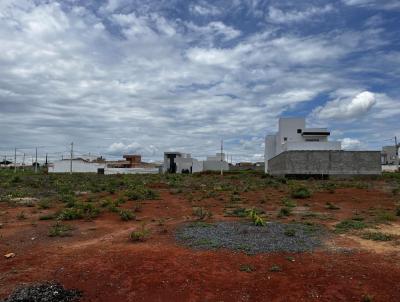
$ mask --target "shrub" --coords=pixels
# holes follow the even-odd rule
[[[291,209],[287,207],[282,207],[279,212],[278,214],[278,218],[284,217],[286,216],[290,216],[291,214]]]
[[[69,226],[58,222],[56,224],[50,227],[49,232],[49,236],[52,237],[60,237],[71,236],[70,230],[71,232],[72,228]]]
[[[400,216],[400,207],[397,207],[396,212],[396,216]]]
[[[374,297],[370,295],[363,295],[362,299],[361,297],[361,302],[372,302],[374,301]]]
[[[307,187],[303,186],[298,186],[293,188],[292,188],[291,192],[291,196],[294,198],[300,199],[309,198],[311,195],[311,193]]]
[[[255,269],[252,265],[246,264],[242,264],[241,266],[240,264],[239,270],[243,272],[247,272],[249,273],[255,271]]]
[[[330,210],[338,210],[341,208],[329,202],[326,203],[326,208]]]
[[[249,211],[248,209],[248,215],[252,220],[254,225],[257,226],[265,226],[266,223],[263,218],[262,218],[258,215],[258,211],[254,209],[250,209]]]
[[[121,220],[125,221],[134,220],[136,218],[132,211],[123,209],[121,211],[120,209],[119,215],[121,219]]]
[[[394,236],[390,234],[388,234],[377,232],[367,232],[361,235],[363,236],[360,236],[364,239],[376,241],[389,241],[393,240]]]
[[[352,218],[354,219],[350,219],[344,220],[339,223],[335,225],[335,232],[340,233],[344,233],[351,230],[358,230],[366,228],[368,225],[359,218]]]
[[[282,268],[280,266],[276,265],[272,265],[269,270],[271,272],[281,272],[282,270]]]
[[[392,214],[394,213],[383,211],[381,211],[377,213],[377,217],[376,218],[377,222],[382,222],[382,223],[390,221],[395,221],[396,219],[396,215]]]
[[[67,208],[62,211],[61,212],[58,218],[58,219],[63,220],[72,220],[84,218],[88,219],[92,219],[98,216],[100,212],[100,210],[92,204],[90,203],[77,203],[71,208]]]
[[[198,207],[193,209],[193,215],[197,217],[198,217],[199,220],[204,220],[212,217],[212,212],[202,207]]]
[[[131,200],[149,200],[158,199],[159,197],[158,193],[153,190],[147,188],[142,186],[138,186],[130,189],[126,192],[126,196]]]
[[[38,208],[41,209],[49,209],[51,207],[51,203],[49,199],[41,199],[38,203]]]
[[[286,197],[284,199],[283,197],[282,203],[285,207],[292,208],[297,206],[296,202]]]
[[[57,216],[53,214],[46,214],[48,215],[43,215],[39,217],[39,220],[51,220],[56,218]]]
[[[147,229],[146,229],[144,224],[142,224],[142,226],[140,230],[134,231],[130,233],[130,240],[134,242],[141,242],[145,241],[148,237],[150,233],[151,232]]]

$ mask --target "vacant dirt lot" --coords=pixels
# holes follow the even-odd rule
[[[27,175],[14,180],[11,174],[2,175],[0,211],[0,250],[2,254],[15,253],[13,257],[0,259],[0,300],[6,298],[18,285],[35,282],[56,281],[67,287],[83,291],[83,301],[400,301],[400,232],[398,180],[386,179],[355,181],[290,181],[279,179],[270,179],[258,174],[228,175],[222,179],[215,175],[138,178],[116,177],[107,179],[107,188],[82,188],[82,179],[76,180]],[[322,246],[313,252],[297,253],[280,252],[251,254],[223,249],[192,249],[176,242],[175,231],[184,224],[203,224],[207,228],[220,221],[234,221],[251,224],[248,209],[255,209],[265,224],[259,228],[268,228],[268,222],[297,223],[325,228],[327,233]],[[20,203],[15,197],[37,197],[31,204]],[[298,188],[305,188],[309,195],[295,197]],[[134,242],[129,238],[132,232],[139,235]],[[130,213],[124,221],[120,210]]]

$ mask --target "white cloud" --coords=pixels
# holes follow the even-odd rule
[[[192,4],[190,7],[190,11],[194,14],[202,15],[204,16],[211,15],[216,16],[214,15],[219,15],[221,12],[221,10],[215,6],[212,5],[203,1],[203,2],[196,4]]]
[[[341,1],[347,5],[352,6],[371,7],[369,8],[388,10],[393,10],[400,9],[400,2],[397,0],[343,0]]]
[[[332,5],[327,5],[323,7],[315,7],[311,6],[305,10],[289,10],[285,11],[275,7],[270,7],[268,11],[267,21],[274,23],[290,23],[304,21],[306,20],[311,21],[315,21],[315,17],[325,14],[334,10]]]
[[[358,94],[352,99],[346,98],[340,98],[330,101],[323,106],[317,107],[313,112],[318,118],[323,119],[350,119],[362,117],[366,115],[377,102],[374,93],[367,91],[365,91]]]
[[[345,150],[357,150],[361,148],[362,144],[358,139],[346,138],[344,138],[340,140],[342,143],[342,148]]]

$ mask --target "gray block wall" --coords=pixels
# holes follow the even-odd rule
[[[286,151],[276,156],[268,161],[268,168],[269,174],[278,176],[291,175],[325,175],[340,176],[363,175],[381,175],[381,156],[379,151],[308,151]]]

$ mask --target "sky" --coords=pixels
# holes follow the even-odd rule
[[[140,153],[146,161],[161,160],[164,151],[182,151],[201,158],[218,152],[223,138],[225,152],[233,156],[233,161],[263,161],[265,135],[276,132],[279,117],[306,117],[309,127],[329,127],[332,140],[341,140],[344,148],[351,150],[380,150],[383,145],[393,144],[393,137],[400,134],[400,2],[396,0],[189,0],[0,0],[0,156],[13,156],[15,147],[19,158],[25,153],[30,157],[37,146],[40,159],[47,152],[52,160],[66,155],[73,141],[76,156],[92,152],[109,158],[120,157],[124,153]]]

